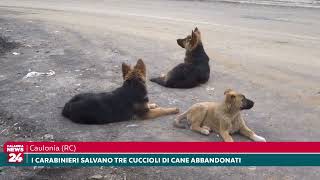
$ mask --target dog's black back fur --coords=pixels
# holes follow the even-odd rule
[[[179,64],[170,71],[169,71],[165,77],[158,77],[150,79],[150,81],[155,82],[163,86],[173,88],[191,88],[203,83],[207,82],[210,76],[209,58],[205,51],[203,46],[201,42],[200,42],[190,51],[187,50],[185,56],[184,63]]]
[[[145,107],[142,105],[148,102],[147,91],[145,81],[137,76],[133,76],[128,79],[126,79],[121,87],[111,92],[101,93],[87,93],[79,94],[75,96],[68,102],[65,105],[62,112],[62,115],[77,123],[88,124],[103,124],[107,123],[124,121],[132,119],[136,115],[140,116],[147,112],[149,108],[135,108],[138,107]]]

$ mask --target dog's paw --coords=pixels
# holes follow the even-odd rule
[[[209,135],[210,133],[211,132],[207,129],[201,129],[201,132],[200,130],[201,134],[205,135]]]
[[[158,107],[158,105],[154,103],[150,104],[148,104],[149,109],[154,109]]]
[[[256,135],[255,135],[251,138],[256,142],[266,142],[266,139],[263,137]]]
[[[155,77],[153,78],[148,79],[152,82],[156,82],[157,78]]]
[[[174,108],[173,113],[174,114],[178,114],[179,112],[179,108]]]
[[[210,133],[211,129],[211,128],[207,126],[202,126],[203,129],[207,129]]]

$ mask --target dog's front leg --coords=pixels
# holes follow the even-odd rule
[[[143,115],[139,117],[144,120],[147,119],[152,119],[167,115],[175,114],[179,113],[179,109],[177,108],[164,108],[159,107],[152,109],[148,109],[150,110]]]
[[[234,141],[229,132],[230,132],[231,127],[231,123],[229,119],[227,118],[221,118],[220,120],[220,124],[219,133],[225,142],[234,142]]]
[[[231,136],[228,131],[220,131],[220,134],[224,141],[227,142],[234,142],[233,138]]]
[[[251,129],[246,126],[246,124],[243,124],[239,131],[240,133],[241,134],[249,138],[254,141],[259,142],[266,142],[266,139],[262,137],[255,134]]]

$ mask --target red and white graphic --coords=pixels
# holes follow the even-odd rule
[[[23,162],[24,156],[24,145],[14,144],[9,144],[5,146],[5,152],[9,153],[8,154],[8,162],[11,163],[19,163]]]

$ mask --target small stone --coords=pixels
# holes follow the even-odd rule
[[[216,89],[212,87],[207,87],[206,90],[209,91],[214,91]]]
[[[42,169],[46,167],[43,166],[33,166],[34,171],[36,169]]]
[[[138,125],[136,124],[131,124],[129,125],[125,126],[127,127],[138,127]]]
[[[256,166],[252,166],[248,167],[249,170],[254,171],[256,170]]]
[[[45,134],[43,138],[46,140],[52,140],[54,138],[52,134]]]
[[[101,175],[94,175],[90,177],[87,179],[94,180],[98,180],[103,178],[103,176]]]

